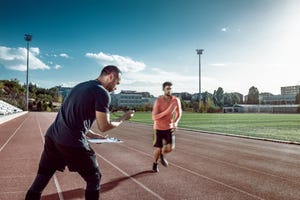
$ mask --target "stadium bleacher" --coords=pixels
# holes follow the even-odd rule
[[[21,109],[14,106],[2,100],[0,100],[0,115],[6,115],[18,113],[24,111],[22,110]]]

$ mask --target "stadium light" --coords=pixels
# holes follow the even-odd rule
[[[204,50],[205,49],[196,49],[196,51],[199,56],[199,96],[198,99],[200,103],[201,100],[201,56]]]
[[[32,39],[32,35],[28,34],[26,34],[25,33],[24,38],[27,43],[27,65],[26,80],[26,109],[28,112],[28,103],[29,89],[28,80],[29,64],[29,43]]]

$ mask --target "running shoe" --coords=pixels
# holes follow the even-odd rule
[[[162,153],[160,156],[162,165],[166,167],[168,166],[168,162]]]
[[[153,169],[152,167],[153,172],[159,172],[158,165],[158,163],[153,163]]]

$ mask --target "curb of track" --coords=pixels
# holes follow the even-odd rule
[[[5,123],[6,122],[10,121],[11,120],[19,117],[23,115],[28,113],[28,111],[25,111],[21,112],[13,114],[5,115],[0,117],[0,125]]]
[[[225,136],[241,138],[247,139],[258,140],[271,142],[287,144],[296,145],[300,145],[300,142],[293,141],[281,140],[267,138],[253,137],[254,136],[237,135],[228,133],[216,132],[210,131],[200,130],[185,128],[180,128],[177,130],[183,130],[196,132],[208,134],[220,135]],[[139,122],[134,122],[130,121],[129,123],[133,123],[146,125],[153,126],[153,125],[145,123]]]
[[[241,135],[237,135],[228,133],[216,132],[210,131],[200,130],[185,128],[179,128],[179,130],[182,129],[180,130],[192,131],[201,133],[210,134],[220,135],[233,137],[249,139],[265,141],[272,142],[287,144],[298,145],[300,145],[300,142],[283,140],[279,140],[267,138],[262,138],[250,136]],[[0,125],[6,122],[21,116],[29,112],[25,111],[24,112],[8,116],[8,118],[4,119],[1,120],[1,117],[0,120]],[[129,123],[133,123],[146,125],[153,126],[153,125],[145,123],[139,122],[134,122],[130,121]]]

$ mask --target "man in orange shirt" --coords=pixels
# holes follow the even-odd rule
[[[152,118],[154,121],[154,137],[153,146],[156,147],[154,154],[154,158],[153,169],[154,172],[158,172],[158,159],[160,158],[163,166],[167,167],[168,163],[165,157],[165,154],[171,152],[175,147],[175,131],[178,125],[178,123],[182,115],[182,112],[180,100],[176,97],[172,95],[172,82],[164,82],[163,87],[164,95],[160,96],[155,102],[153,108],[152,114]]]

